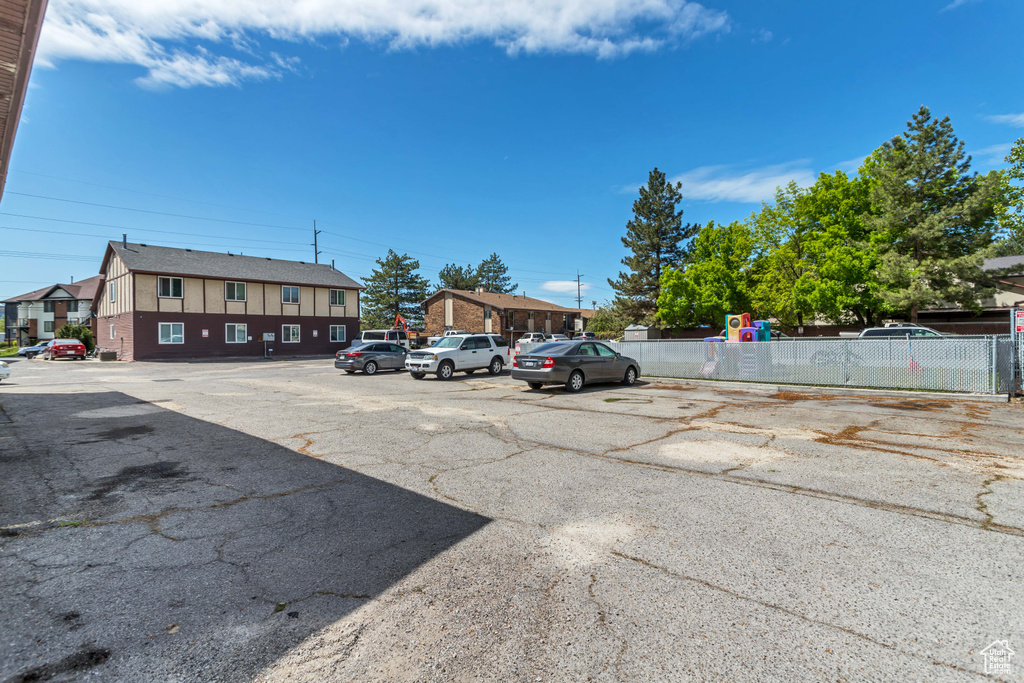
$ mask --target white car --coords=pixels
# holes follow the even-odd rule
[[[531,332],[523,335],[518,341],[518,343],[541,343],[549,339],[551,336],[541,332]]]
[[[428,373],[432,373],[442,380],[450,379],[455,372],[471,373],[479,369],[487,368],[491,375],[497,375],[502,372],[508,352],[508,344],[504,338],[499,335],[475,334],[445,336],[435,345],[427,349],[409,352],[406,357],[405,367],[414,379],[421,379]]]
[[[0,380],[7,379],[10,375],[10,371],[9,364],[4,361],[0,361]]]
[[[549,341],[554,342],[558,342],[571,341],[567,335],[561,334],[552,334]]]
[[[428,346],[435,346],[441,339],[452,336],[463,335],[469,334],[469,332],[464,330],[446,330],[442,335],[428,336],[427,341]]]

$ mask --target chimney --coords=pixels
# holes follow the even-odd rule
[[[486,292],[485,287],[481,286],[477,286],[475,289],[475,292],[478,296]]]
[[[123,248],[127,248],[127,238],[126,233],[123,233],[122,238],[122,244]]]
[[[74,284],[74,277],[72,276],[71,275],[70,284]]]

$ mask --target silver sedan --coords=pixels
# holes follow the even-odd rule
[[[369,375],[373,375],[379,370],[391,369],[400,371],[405,369],[406,350],[401,346],[388,342],[373,342],[352,347],[347,350],[338,351],[335,360],[335,367],[353,375],[358,369]]]
[[[634,384],[640,373],[640,365],[636,360],[622,355],[602,343],[596,342],[560,342],[540,346],[528,353],[514,356],[511,378],[526,381],[531,389],[539,389],[544,385],[563,384],[569,392],[579,392],[586,383],[617,382],[628,385]]]

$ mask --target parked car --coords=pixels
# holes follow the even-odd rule
[[[861,331],[859,338],[900,337],[898,338],[913,337],[924,337],[939,338],[948,336],[929,328],[914,324],[907,324],[905,325],[888,325],[884,327],[880,327],[868,328]]]
[[[357,338],[353,340],[353,344],[364,344],[378,341],[394,343],[407,349],[411,348],[407,332],[399,329],[392,329],[390,330],[365,330],[361,332]]]
[[[563,334],[554,334],[550,336],[549,341],[554,342],[572,341],[569,338],[569,337]]]
[[[4,361],[0,361],[0,381],[9,378],[10,374],[9,364]]]
[[[596,340],[596,333],[589,331],[584,331],[574,336],[573,340]]]
[[[627,385],[633,385],[640,374],[640,365],[636,360],[622,355],[602,343],[595,342],[552,343],[540,346],[529,353],[515,356],[512,365],[511,378],[526,381],[531,389],[540,389],[543,385],[563,384],[569,392],[579,392],[586,383],[611,382],[617,381]]]
[[[549,340],[551,336],[541,332],[527,332],[516,343],[540,343]]]
[[[32,346],[19,348],[16,355],[26,357],[27,359],[31,359],[42,352],[46,346],[46,342],[42,342]]]
[[[41,354],[44,360],[54,360],[58,358],[76,358],[84,361],[86,357],[86,347],[82,342],[76,339],[54,339],[47,342]]]
[[[431,347],[436,345],[441,340],[446,337],[469,334],[469,332],[464,330],[447,330],[441,335],[427,336],[427,344]]]
[[[334,367],[344,370],[350,374],[361,371],[368,375],[373,375],[379,370],[391,369],[399,371],[404,370],[407,351],[403,346],[389,342],[375,342],[351,347],[347,350],[337,351]]]
[[[414,379],[421,379],[428,373],[432,373],[442,380],[450,379],[455,372],[465,372],[469,374],[479,369],[487,368],[491,375],[498,375],[503,370],[509,344],[502,336],[494,334],[465,334],[444,337],[435,345],[425,350],[411,352],[407,355],[405,365]]]

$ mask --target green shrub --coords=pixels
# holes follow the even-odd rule
[[[80,341],[85,345],[87,352],[91,352],[95,347],[95,340],[89,328],[83,325],[70,325],[66,324],[56,331],[55,338],[60,339],[76,339]]]

